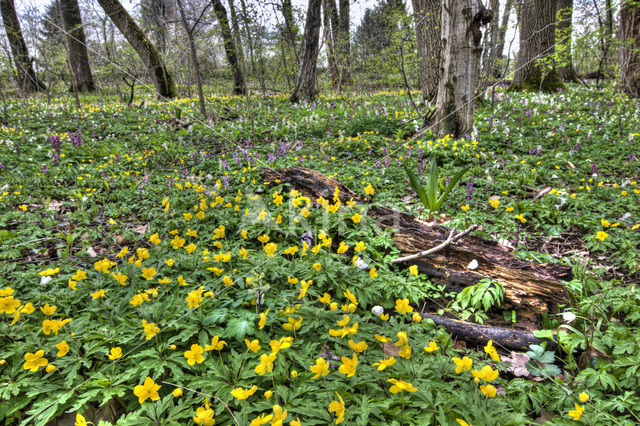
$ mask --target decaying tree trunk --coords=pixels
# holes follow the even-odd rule
[[[465,287],[475,284],[485,277],[501,281],[505,290],[504,309],[516,309],[520,318],[531,318],[537,315],[556,310],[557,304],[564,302],[565,288],[561,280],[571,280],[571,268],[556,264],[533,263],[518,259],[513,256],[512,250],[495,242],[468,235],[439,252],[404,264],[415,264],[421,272],[429,275],[432,279],[446,283],[448,289],[458,291]],[[416,253],[440,244],[448,237],[450,230],[442,226],[430,226],[409,215],[382,206],[370,206],[367,214],[368,220],[374,220],[379,227],[394,229],[393,241],[396,247],[405,255]],[[337,186],[340,190],[340,196],[346,203],[350,198],[360,201],[355,193],[343,184],[315,171],[298,167],[276,170],[266,170],[263,177],[265,181],[276,181],[287,184],[302,192],[313,200],[320,196],[331,199]],[[466,267],[475,259],[478,263],[477,269],[471,270]]]
[[[619,54],[619,58],[621,70],[621,84],[623,89],[628,96],[636,98],[640,97],[640,4],[635,0],[625,0],[622,6],[620,14],[620,33],[621,45]]]
[[[521,10],[520,29],[520,49],[518,55],[514,77],[509,90],[520,90],[553,92],[564,85],[559,77],[552,59],[554,53],[555,37],[555,26],[556,0],[525,0]]]
[[[557,19],[556,32],[556,49],[560,51],[559,59],[562,62],[558,68],[558,74],[563,81],[575,83],[580,82],[573,66],[572,49],[572,28],[573,6],[573,0],[557,0],[557,4],[558,10],[556,15]]]
[[[438,83],[441,70],[441,36],[440,32],[441,12],[441,0],[412,0],[414,15],[414,20],[416,23],[416,31],[417,49],[419,61],[419,79],[422,95],[424,101],[431,101],[436,98],[438,87]]]
[[[72,78],[72,90],[76,90],[80,92],[91,92],[95,90],[95,86],[92,75],[87,53],[86,42],[78,0],[60,0],[60,5],[62,13],[69,51],[69,59],[70,65],[73,69]]]
[[[16,70],[16,77],[18,85],[24,93],[28,93],[45,90],[45,86],[39,81],[33,68],[31,58],[24,40],[13,0],[0,0],[0,10],[10,46]]]
[[[118,29],[138,54],[145,64],[149,71],[157,92],[160,96],[171,98],[177,96],[177,92],[175,84],[164,63],[156,49],[144,33],[120,3],[118,0],[97,0],[100,5]]]
[[[445,0],[442,4],[441,22],[442,70],[439,80],[435,112],[425,124],[441,136],[451,135],[456,139],[470,134],[473,128],[473,112],[475,91],[482,51],[482,35],[481,27],[491,21],[492,12],[485,8],[479,0]]]
[[[239,62],[233,36],[228,19],[226,9],[220,0],[213,0],[214,9],[219,23],[220,29],[222,35],[225,52],[234,77],[234,87],[233,91],[235,95],[246,95],[246,86],[244,77],[244,73]]]
[[[316,77],[317,59],[319,47],[319,36],[321,24],[321,6],[322,0],[309,0],[308,4],[306,21],[300,57],[300,62],[296,81],[296,85],[290,97],[290,102],[306,101],[310,101],[314,99],[317,94],[315,85],[316,81]]]

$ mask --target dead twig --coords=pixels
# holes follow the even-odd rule
[[[447,239],[442,243],[437,246],[421,252],[407,256],[394,259],[390,262],[393,264],[401,263],[419,259],[442,250],[454,242],[468,234],[479,227],[476,223],[465,230],[456,235],[455,233],[455,229],[452,229]]]

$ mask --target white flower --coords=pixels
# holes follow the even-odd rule
[[[378,317],[384,313],[384,308],[381,306],[377,305],[373,307],[372,306],[371,313]]]
[[[368,268],[368,264],[365,262],[360,258],[358,258],[355,263],[355,266],[360,269],[364,269]]]
[[[477,260],[475,259],[474,259],[467,265],[467,269],[473,270],[477,269],[479,265]]]
[[[40,280],[40,284],[42,285],[46,285],[48,283],[52,280],[52,277],[50,276],[41,276]]]
[[[565,312],[563,313],[562,314],[563,320],[568,323],[570,323],[576,319],[576,315],[574,313],[570,312]]]

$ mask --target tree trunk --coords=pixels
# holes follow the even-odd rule
[[[255,52],[253,38],[249,26],[249,21],[246,4],[245,0],[241,0],[241,4],[243,17],[243,22],[249,48],[250,61],[252,65],[252,69],[254,73],[257,77],[262,91],[265,92],[266,88],[264,80],[264,76],[261,68],[259,67],[255,58]]]
[[[121,33],[131,45],[143,61],[149,71],[158,95],[162,97],[172,98],[177,96],[176,86],[163,61],[155,48],[144,33],[135,22],[123,7],[118,0],[97,0],[100,5]]]
[[[437,95],[439,77],[441,72],[441,30],[440,26],[441,18],[441,0],[412,0],[416,27],[417,49],[419,61],[419,79],[422,95],[424,101],[432,101]]]
[[[87,53],[86,42],[78,0],[60,0],[60,4],[65,28],[69,53],[70,66],[73,70],[72,75],[72,89],[81,92],[93,92],[95,88]]]
[[[246,86],[246,79],[245,60],[244,53],[241,36],[240,35],[239,24],[235,7],[234,0],[228,0],[230,15],[231,15],[232,31],[239,63],[242,71],[244,80]]]
[[[212,0],[215,13],[217,17],[219,24],[227,59],[231,67],[234,79],[234,86],[233,93],[236,95],[246,95],[246,86],[243,72],[238,59],[235,45],[228,19],[226,9],[220,0]]]
[[[520,29],[520,45],[514,78],[509,90],[523,90],[553,92],[564,86],[558,75],[553,60],[555,40],[555,24],[556,0],[525,0],[521,10]]]
[[[338,13],[336,9],[335,0],[322,0],[323,18],[323,32],[324,40],[326,41],[328,50],[328,62],[329,72],[333,88],[335,89],[339,87],[340,83],[340,71],[338,67],[337,50],[336,41],[338,37]]]
[[[193,67],[193,71],[196,83],[198,95],[200,112],[206,118],[207,115],[206,110],[205,100],[203,92],[199,60],[198,60],[196,47],[193,35],[193,27],[189,25],[182,2],[182,0],[177,0],[177,4],[183,27],[187,35],[190,54],[190,59]]]
[[[556,28],[556,49],[559,54],[559,58],[561,63],[558,68],[558,74],[563,81],[575,83],[580,82],[573,66],[572,51],[572,27],[573,5],[573,0],[556,0],[558,10],[556,16],[557,23]]]
[[[623,89],[628,96],[634,98],[640,97],[640,4],[634,0],[625,0],[621,7],[620,18],[620,34],[621,44],[619,56],[621,71],[621,84]]]
[[[291,102],[306,101],[310,101],[314,99],[317,94],[315,85],[316,81],[316,77],[317,59],[319,47],[319,36],[321,24],[321,6],[322,0],[308,0],[307,14],[300,56],[299,68],[296,80],[296,85],[290,97]]]
[[[294,21],[293,13],[293,9],[292,5],[291,0],[283,0],[282,5],[282,13],[284,18],[285,24],[285,28],[289,46],[293,53],[296,63],[299,59],[296,41],[297,35],[297,28]]]
[[[350,58],[350,4],[349,0],[339,0],[339,13],[338,36],[337,43],[338,63],[341,64],[340,70],[341,78],[341,84],[345,85],[351,83],[350,66],[351,63]]]
[[[0,0],[0,10],[16,69],[16,78],[19,88],[25,93],[35,92],[45,90],[45,86],[39,81],[33,68],[31,59],[25,42],[22,34],[18,18],[13,0]]]
[[[501,23],[498,34],[497,45],[495,50],[497,55],[496,60],[493,65],[494,65],[494,76],[499,79],[504,73],[504,66],[500,60],[504,58],[504,53],[506,34],[508,27],[509,20],[512,7],[513,0],[507,0],[503,14]]]
[[[446,0],[442,3],[441,24],[441,38],[443,58],[442,72],[439,79],[436,104],[431,126],[440,136],[451,135],[456,139],[470,134],[473,128],[473,113],[475,89],[479,71],[479,67],[482,51],[482,34],[481,27],[491,21],[492,12],[485,8],[479,0]]]

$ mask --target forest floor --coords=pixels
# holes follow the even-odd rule
[[[242,97],[209,96],[210,118],[199,120],[195,98],[128,107],[115,101],[86,97],[77,111],[68,98],[6,101],[3,105],[0,144],[0,418],[7,425],[74,421],[77,413],[96,424],[255,424],[505,424],[637,424],[640,420],[640,390],[636,379],[640,365],[640,103],[609,89],[577,88],[550,95],[501,93],[476,108],[476,133],[466,139],[410,138],[421,121],[402,92],[321,97],[312,104],[291,105],[285,96],[253,96],[250,109]],[[389,263],[402,254],[395,246],[392,231],[367,218],[372,206],[385,206],[426,220],[428,215],[408,182],[403,163],[426,181],[432,152],[437,154],[442,188],[459,169],[470,167],[442,206],[443,226],[462,230],[476,223],[474,235],[498,242],[520,260],[567,265],[573,278],[563,283],[562,302],[533,317],[504,304],[505,287],[492,275],[460,292],[406,264]],[[531,331],[556,340],[516,352],[496,342],[471,345],[417,314],[426,310],[453,319]],[[318,199],[278,180],[265,181],[265,172],[295,166],[315,170],[345,184],[358,200],[343,200],[339,191]]]

